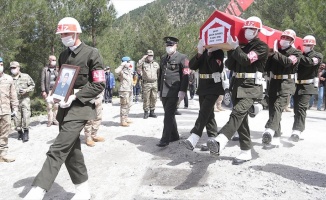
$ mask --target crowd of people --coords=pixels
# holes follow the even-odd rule
[[[130,57],[126,56],[121,59],[121,63],[112,73],[109,66],[104,67],[102,59],[97,49],[91,47],[82,42],[79,37],[82,32],[79,22],[75,18],[67,17],[59,21],[56,33],[60,35],[62,42],[67,48],[59,55],[58,62],[54,55],[49,56],[48,63],[43,69],[41,75],[41,84],[42,96],[47,102],[48,121],[47,126],[58,125],[59,134],[47,153],[47,157],[41,170],[34,179],[33,186],[24,199],[42,199],[46,191],[50,189],[63,163],[64,162],[77,191],[73,199],[91,199],[88,183],[88,175],[81,149],[80,132],[84,130],[87,146],[94,147],[96,143],[106,141],[103,137],[96,135],[102,120],[103,103],[112,103],[113,90],[116,86],[115,77],[119,80],[120,116],[120,125],[127,128],[132,123],[129,113],[132,103],[137,103],[142,99],[145,120],[149,117],[156,118],[155,110],[158,97],[162,101],[164,116],[162,136],[156,146],[163,148],[180,139],[176,119],[177,109],[183,100],[188,108],[187,89],[190,94],[190,99],[194,99],[195,91],[199,98],[199,109],[198,116],[188,138],[181,141],[185,149],[194,150],[205,128],[208,136],[207,144],[201,149],[219,155],[229,141],[237,132],[240,145],[240,154],[232,161],[236,166],[252,159],[251,150],[252,146],[248,116],[253,117],[262,109],[263,89],[262,83],[264,75],[268,82],[267,99],[269,118],[262,133],[262,143],[267,148],[275,148],[280,146],[281,127],[280,123],[283,110],[290,104],[290,95],[293,99],[294,121],[290,140],[298,142],[305,127],[306,110],[313,95],[318,95],[317,111],[322,109],[326,73],[322,55],[314,50],[316,39],[310,35],[303,37],[303,52],[293,47],[297,35],[291,28],[283,31],[280,41],[275,42],[274,48],[270,49],[267,44],[259,39],[258,35],[262,28],[262,20],[254,16],[248,18],[243,25],[244,37],[249,41],[245,45],[239,44],[239,39],[228,34],[227,41],[230,48],[226,51],[215,47],[205,48],[205,41],[200,39],[197,46],[198,52],[189,60],[187,56],[177,51],[179,39],[171,36],[164,37],[166,52],[158,64],[154,59],[154,52],[150,49],[133,67]],[[13,119],[18,133],[18,139],[27,142],[29,138],[30,99],[29,94],[36,86],[29,75],[20,72],[20,65],[16,60],[10,63],[12,76],[3,73],[3,61],[0,57],[0,93],[1,97],[0,112],[0,162],[12,162],[16,160],[7,154],[11,120]],[[224,110],[221,106],[225,89],[223,82],[226,65],[231,72],[229,88],[232,94],[232,110],[228,122],[218,131],[215,113]],[[73,83],[69,73],[60,75],[60,70],[64,64],[78,66],[79,70]],[[58,93],[66,97],[60,102],[52,95]],[[225,51],[228,58],[224,64]],[[198,72],[198,83],[194,73]]]

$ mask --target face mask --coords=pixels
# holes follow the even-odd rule
[[[167,54],[171,55],[172,54],[175,52],[175,48],[172,46],[167,46],[166,49]]]
[[[306,53],[310,52],[312,49],[310,46],[303,46],[303,52]]]
[[[18,73],[18,69],[11,69],[11,73],[14,75],[16,75]]]
[[[286,40],[280,40],[280,47],[281,45],[282,49],[285,49],[289,47],[291,42]]]
[[[63,44],[67,47],[72,47],[75,43],[75,38],[74,40],[72,36],[66,36],[68,37],[61,38]]]
[[[50,65],[52,66],[56,66],[56,61],[51,61]]]
[[[250,29],[246,29],[245,32],[245,38],[249,41],[250,41],[256,37],[254,36],[256,36],[258,31],[252,30]]]
[[[153,61],[153,56],[149,56],[147,57],[148,61]]]
[[[4,69],[4,67],[2,66],[0,66],[0,73],[2,73]]]

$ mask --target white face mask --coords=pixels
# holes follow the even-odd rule
[[[75,38],[74,40],[72,36],[66,36],[68,37],[61,38],[63,44],[67,47],[72,47],[75,43]],[[75,37],[76,39],[76,34]]]
[[[4,67],[2,66],[0,66],[0,73],[2,73],[4,69]]]
[[[50,65],[51,63],[51,66],[56,66],[56,61],[51,61]]]
[[[312,49],[310,46],[303,46],[303,52],[306,53],[310,52]]]
[[[14,75],[18,74],[18,69],[17,68],[15,69],[11,69],[11,73]]]
[[[147,57],[148,61],[153,61],[153,56],[149,56]]]
[[[167,54],[171,55],[172,54],[174,53],[176,49],[175,48],[174,46],[167,46],[166,49]]]
[[[245,32],[245,38],[249,41],[250,41],[255,38],[258,32],[257,30],[246,29]]]
[[[291,42],[286,40],[280,40],[280,47],[281,45],[282,49],[285,49],[289,47]]]

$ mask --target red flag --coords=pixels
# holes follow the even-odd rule
[[[242,9],[242,11],[244,11],[255,1],[253,0],[236,0],[238,4]]]
[[[236,16],[240,16],[242,12],[240,10],[238,6],[234,1],[235,0],[231,0],[230,4]]]

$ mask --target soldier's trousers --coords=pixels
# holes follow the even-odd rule
[[[170,141],[174,141],[179,139],[179,135],[178,133],[176,120],[175,115],[175,113],[178,101],[178,97],[162,97],[162,102],[164,110],[164,123],[163,132],[161,140],[161,142],[165,142],[169,143]]]
[[[38,186],[48,191],[51,187],[60,169],[62,164],[65,163],[67,169],[71,179],[74,184],[79,184],[84,182],[88,180],[87,169],[84,162],[84,158],[81,150],[80,135],[81,130],[83,129],[87,121],[87,120],[78,120],[74,121],[65,121],[59,124],[59,133],[54,142],[50,147],[47,153],[47,157],[41,170],[35,178],[32,186]]]
[[[102,121],[102,117],[103,105],[102,103],[103,97],[101,96],[95,100],[96,118],[93,120],[88,120],[84,128],[84,133],[86,137],[86,139],[90,138],[91,136],[95,137],[100,126]]]
[[[30,120],[31,111],[30,110],[30,98],[28,97],[21,99],[19,101],[18,111],[16,117],[14,117],[14,121],[17,132],[18,130],[27,129],[29,128]]]
[[[268,101],[269,109],[269,118],[265,126],[265,128],[269,128],[275,131],[274,136],[275,137],[280,137],[281,135],[281,118],[283,110],[285,109],[287,105],[287,101],[288,97],[290,94],[282,94],[284,95],[274,96],[269,96],[269,103]]]
[[[145,111],[154,110],[156,105],[157,97],[157,83],[156,81],[153,83],[144,83],[143,86],[143,110]]]
[[[197,134],[201,138],[204,127],[206,127],[206,129],[208,137],[216,137],[217,133],[217,125],[215,120],[214,109],[215,101],[217,100],[218,96],[219,95],[203,95],[199,96],[199,107],[200,105],[199,113],[193,129],[189,132]]]
[[[222,128],[218,133],[219,134],[223,134],[230,140],[236,131],[238,131],[239,136],[240,148],[242,150],[250,150],[251,148],[251,144],[250,131],[248,123],[248,112],[249,108],[253,105],[254,101],[253,99],[249,98],[235,98],[233,101],[234,104],[229,120]]]
[[[48,119],[49,122],[54,122],[52,121],[56,120],[56,116],[58,111],[58,104],[56,103],[47,103],[47,107]]]
[[[10,133],[11,123],[11,116],[8,114],[4,115],[0,115],[0,156],[5,156],[7,154],[8,146],[8,137]]]
[[[132,91],[121,91],[123,92],[119,92],[120,100],[120,115],[121,123],[126,121],[128,118],[129,113],[131,105],[132,100],[133,98]]]
[[[297,92],[296,92],[293,97],[294,103],[294,123],[292,129],[292,130],[296,130],[301,131],[301,132],[305,130],[305,126],[306,112],[309,106],[309,102],[312,95],[310,94],[306,94],[298,95]]]

